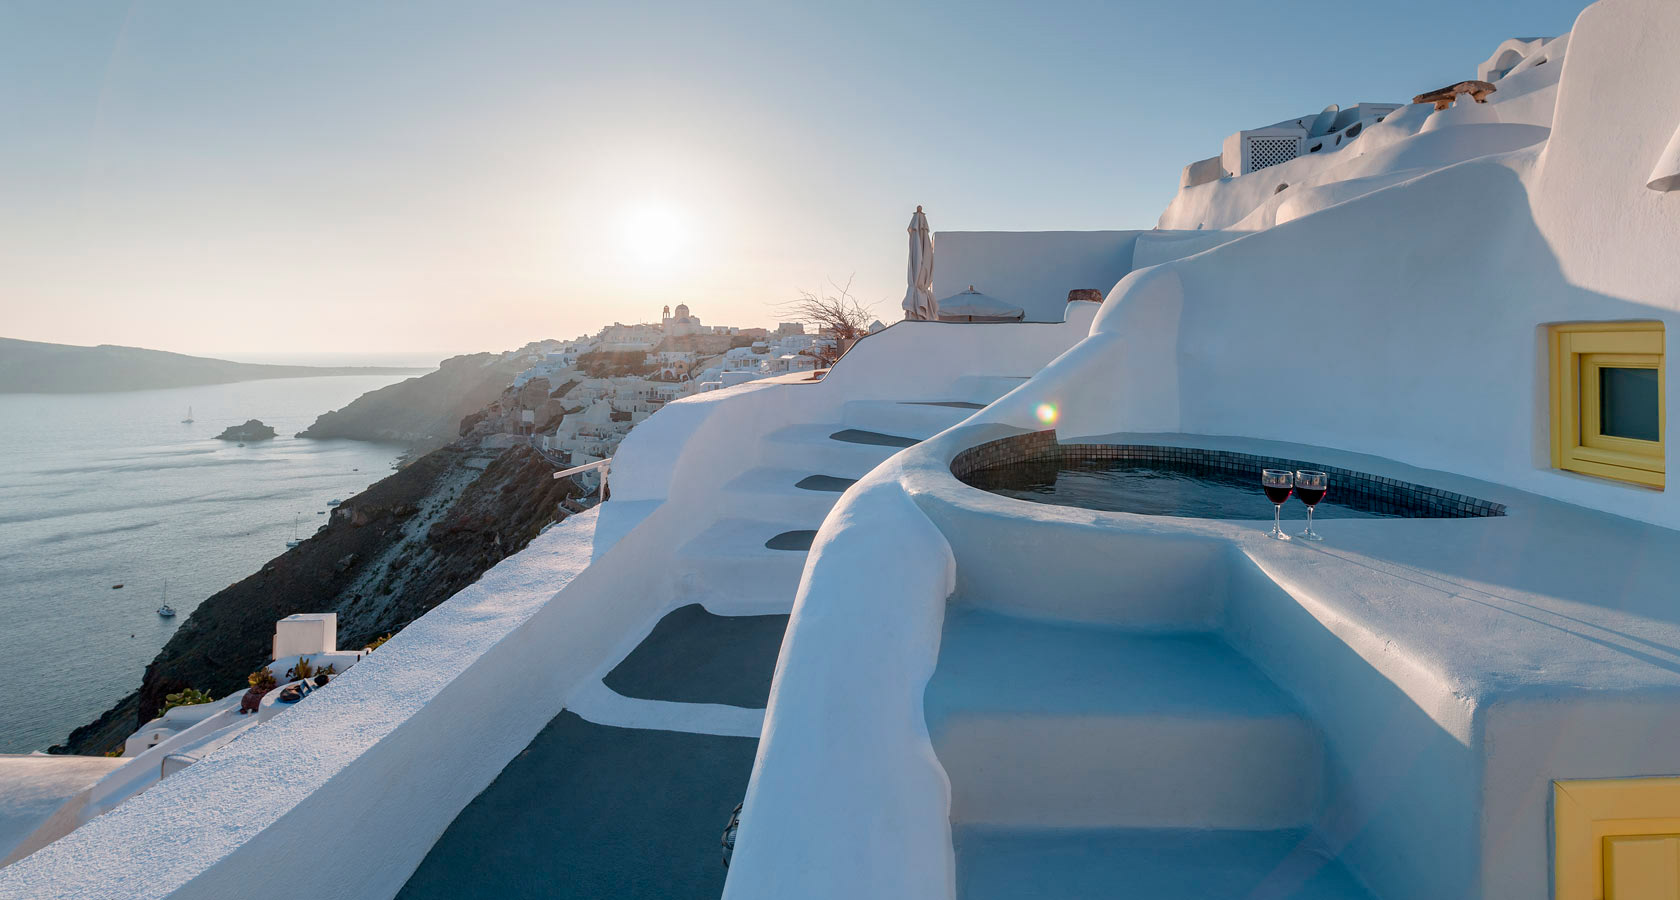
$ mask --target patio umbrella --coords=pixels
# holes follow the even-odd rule
[[[902,304],[906,319],[933,320],[938,317],[938,306],[932,295],[933,261],[933,247],[929,225],[921,206],[918,205],[907,229],[909,236],[909,254],[907,278],[908,288]]]
[[[1680,128],[1676,128],[1648,181],[1647,187],[1656,191],[1666,192],[1680,190]]]
[[[986,322],[1019,321],[1024,319],[1024,311],[1021,307],[979,292],[971,284],[967,290],[938,301],[936,307],[940,319],[944,321],[975,321]]]

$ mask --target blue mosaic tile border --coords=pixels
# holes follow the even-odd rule
[[[1019,435],[982,444],[959,453],[951,462],[951,473],[960,479],[973,472],[998,466],[1055,459],[1065,462],[1092,460],[1119,460],[1158,464],[1189,470],[1213,470],[1258,479],[1262,468],[1319,470],[1328,473],[1339,495],[1355,497],[1370,506],[1416,517],[1457,518],[1500,516],[1507,514],[1504,504],[1426,486],[1310,461],[1226,451],[1141,444],[1061,444],[1052,430]]]

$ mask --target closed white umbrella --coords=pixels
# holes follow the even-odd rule
[[[1680,190],[1680,128],[1677,128],[1661,156],[1647,183],[1647,187],[1655,191],[1666,192]]]
[[[933,262],[933,247],[929,225],[921,206],[918,205],[907,229],[909,236],[909,254],[907,278],[908,288],[902,304],[906,319],[933,320],[938,317],[938,305],[932,294]]]
[[[1019,306],[979,292],[971,284],[967,290],[938,301],[937,308],[941,319],[947,321],[977,321],[986,322],[1019,321],[1024,319],[1024,310]]]

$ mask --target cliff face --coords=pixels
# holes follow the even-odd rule
[[[484,353],[453,357],[444,361],[436,371],[365,394],[343,408],[323,415],[297,437],[404,441],[421,453],[444,445],[456,439],[460,421],[498,398],[515,375],[531,363],[518,356],[505,360],[501,354]]]
[[[114,747],[157,712],[165,695],[191,686],[219,697],[246,688],[245,675],[268,661],[275,621],[297,612],[336,612],[339,617],[339,647],[351,648],[398,629],[450,597],[504,557],[522,549],[545,526],[563,517],[560,501],[579,495],[575,483],[551,478],[554,467],[524,444],[493,451],[478,449],[476,440],[463,440],[426,454],[337,507],[324,529],[239,582],[210,597],[196,609],[147,668],[141,686],[96,721],[76,730],[55,752],[98,754]]]

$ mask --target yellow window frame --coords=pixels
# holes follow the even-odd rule
[[[1553,781],[1553,810],[1555,869],[1555,900],[1638,900],[1675,897],[1680,889],[1680,776],[1615,779],[1565,780]]]
[[[1665,447],[1662,437],[1666,427],[1665,392],[1664,326],[1660,321],[1569,323],[1550,327],[1552,465],[1557,468],[1662,489],[1664,485]],[[1659,441],[1646,441],[1602,434],[1600,402],[1601,373],[1604,368],[1646,368],[1658,371]]]

